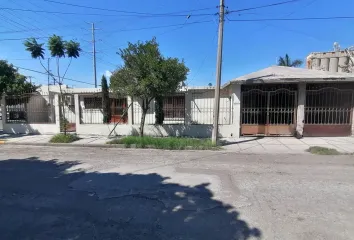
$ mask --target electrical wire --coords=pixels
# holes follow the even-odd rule
[[[27,12],[46,13],[55,14],[74,15],[83,15],[102,16],[114,16],[116,17],[118,15],[111,14],[91,13],[70,12],[68,12],[50,11],[42,10],[24,9],[16,8],[0,8],[0,10],[4,10],[21,11]],[[121,17],[186,17],[186,14],[171,14],[147,15],[131,14],[131,15],[125,14],[127,15],[121,15]],[[206,16],[217,15],[214,13],[210,13],[206,14],[193,14],[193,16]]]
[[[123,13],[135,14],[142,15],[161,16],[178,14],[183,13],[187,13],[201,11],[213,9],[217,8],[215,7],[204,8],[198,9],[186,10],[177,12],[167,13],[151,13],[143,12],[125,11],[113,9],[101,8],[89,6],[80,5],[68,3],[61,2],[57,1],[49,0],[44,0],[42,1],[58,4],[70,6],[78,7],[82,8],[98,10],[105,11]]]
[[[260,19],[229,19],[229,21],[240,22],[252,22],[271,21],[296,21],[315,20],[327,20],[350,19],[354,19],[354,16],[336,16],[332,17],[313,17],[295,18],[278,18]]]
[[[226,11],[226,14],[231,13],[246,11],[251,10],[264,8],[271,7],[275,6],[282,5],[286,4],[291,3],[302,1],[303,0],[291,0],[289,1],[279,2],[277,3],[269,4],[256,7],[253,7],[241,9],[236,10]]]
[[[45,75],[48,75],[48,73],[43,72],[31,69],[21,67],[13,65],[15,66],[13,67],[17,67],[16,68],[29,71],[34,72]],[[96,84],[86,82],[73,79],[64,77],[63,79],[74,82],[76,82],[90,85],[94,85]],[[56,77],[58,77],[57,75]]]

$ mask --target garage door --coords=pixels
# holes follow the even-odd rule
[[[331,87],[326,87],[321,89],[311,90],[307,90],[306,95],[304,134],[304,136],[350,136],[351,134],[352,122],[353,90],[347,89],[342,89]]]
[[[284,88],[280,88],[272,91],[257,89],[253,89],[242,92],[242,101],[241,122],[242,120],[241,129],[241,135],[246,136],[255,136],[259,135],[270,136],[289,136],[294,135],[295,131],[297,96],[297,91]]]

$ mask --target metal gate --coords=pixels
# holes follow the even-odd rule
[[[60,119],[60,131],[62,132],[66,131],[67,132],[75,132],[76,130],[76,113],[75,108],[74,95],[73,94],[63,93],[62,96],[63,97],[59,96],[60,108],[59,107]]]
[[[281,88],[273,91],[266,91],[258,89],[253,89],[243,92],[242,93],[241,127],[241,135],[246,136],[264,135],[267,136],[287,136],[294,135],[296,126],[295,127],[296,118],[297,96],[297,91],[284,88]]]
[[[347,136],[351,135],[352,121],[352,112],[354,91],[349,89],[342,89],[331,87],[320,88],[322,89],[311,90],[307,90],[306,95],[305,115],[304,136]]]

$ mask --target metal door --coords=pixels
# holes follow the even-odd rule
[[[350,136],[352,127],[352,114],[354,91],[349,89],[342,89],[331,87],[326,87],[321,89],[311,90],[307,90],[306,95],[305,115],[304,136]]]
[[[295,131],[297,98],[296,93],[298,91],[282,88],[272,91],[266,91],[258,89],[252,89],[248,91],[242,92],[241,128],[241,135],[248,136],[262,135],[269,136],[289,136],[294,135]]]

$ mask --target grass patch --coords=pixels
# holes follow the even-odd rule
[[[341,153],[335,149],[323,147],[315,146],[314,147],[310,147],[307,151],[313,154],[320,155],[340,155]]]
[[[134,144],[138,148],[154,148],[158,149],[179,150],[188,149],[201,150],[214,149],[218,149],[218,147],[212,144],[211,140],[207,139],[185,138],[167,137],[163,138],[151,137],[147,136],[143,137],[133,136],[129,136],[121,139],[117,139],[107,142],[107,144],[124,144],[127,148]]]
[[[67,135],[62,134],[58,134],[54,136],[50,139],[50,143],[70,143],[76,141],[80,139],[77,135],[71,134],[65,134]]]

